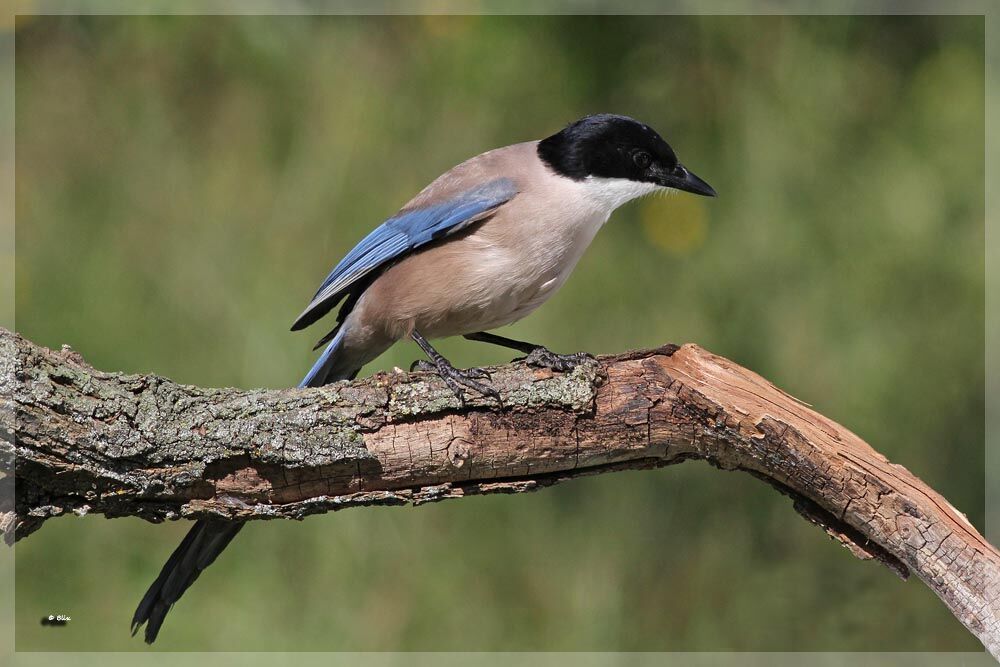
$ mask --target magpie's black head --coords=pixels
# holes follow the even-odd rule
[[[650,127],[626,116],[598,113],[576,121],[557,133],[539,142],[538,153],[541,159],[558,174],[576,180],[592,177],[615,178],[646,182],[708,196],[716,196],[713,188],[689,171],[680,163],[671,147]]]

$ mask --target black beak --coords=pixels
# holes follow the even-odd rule
[[[714,197],[717,193],[710,185],[690,171],[682,165],[678,163],[676,167],[671,172],[661,179],[660,184],[672,188],[700,195]]]

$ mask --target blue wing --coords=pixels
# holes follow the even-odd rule
[[[363,277],[390,262],[430,242],[458,231],[483,218],[514,197],[518,190],[510,179],[500,178],[464,192],[442,203],[403,212],[389,219],[373,231],[342,259],[324,281],[310,303],[291,327],[292,331],[305,328],[319,319],[337,304]]]

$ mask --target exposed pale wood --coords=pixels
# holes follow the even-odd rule
[[[196,388],[157,377],[98,372],[71,350],[50,351],[2,329],[3,456],[8,463],[15,454],[16,502],[1,510],[9,541],[28,535],[50,517],[69,512],[140,516],[153,521],[182,517],[223,516],[234,520],[293,518],[358,505],[422,503],[473,494],[525,492],[585,474],[661,466],[699,458],[727,470],[746,470],[793,498],[795,509],[863,559],[876,559],[904,578],[914,571],[995,656],[1000,652],[1000,555],[954,507],[903,467],[892,463],[850,432],[741,366],[693,345],[671,346],[598,359],[564,375],[514,364],[489,369],[504,405],[479,397],[462,407],[436,375],[391,373],[319,389],[250,390]]]

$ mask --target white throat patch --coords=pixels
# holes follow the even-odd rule
[[[632,181],[624,178],[610,178],[589,176],[580,182],[586,196],[594,201],[610,215],[615,209],[632,200],[659,191],[669,191],[669,189],[653,183]]]

